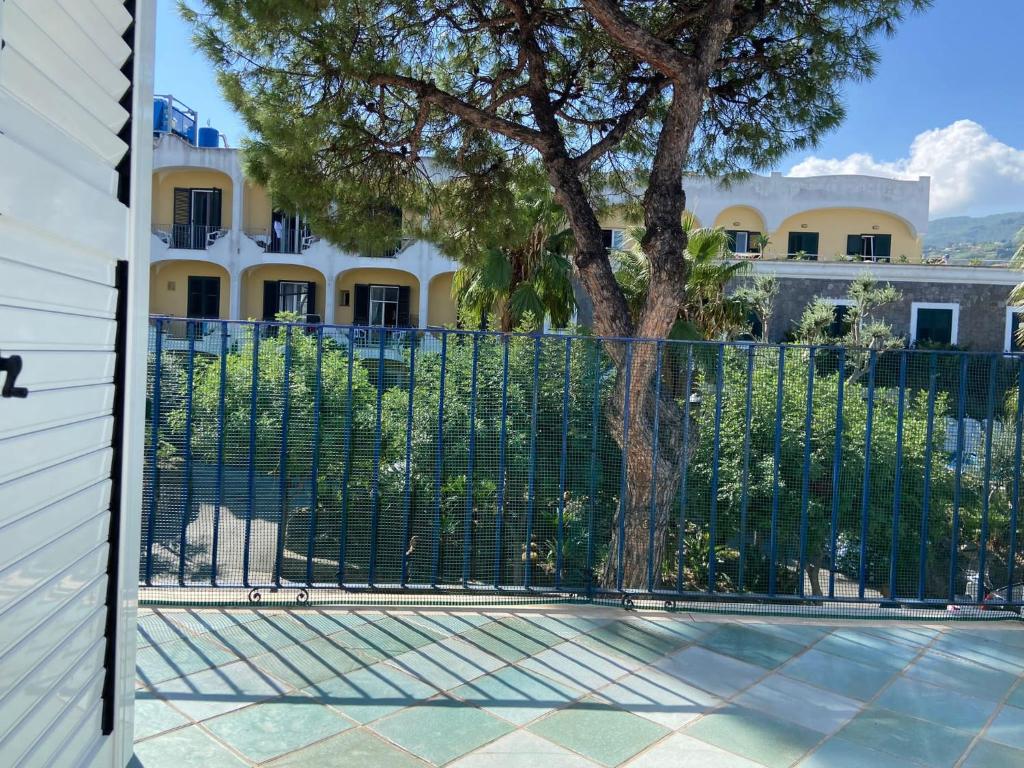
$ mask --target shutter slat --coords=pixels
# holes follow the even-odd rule
[[[83,30],[90,38],[94,40],[98,48],[105,53],[106,57],[119,69],[131,54],[131,49],[122,38],[123,30],[115,30],[108,21],[98,13],[98,9],[88,0],[57,0],[60,6]]]

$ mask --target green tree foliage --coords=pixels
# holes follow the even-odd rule
[[[758,340],[763,342],[770,339],[770,326],[774,310],[775,301],[780,289],[780,282],[774,274],[757,274],[734,292],[733,298],[744,304],[760,323],[760,332]]]

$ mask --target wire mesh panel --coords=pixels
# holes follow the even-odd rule
[[[1021,605],[1024,577],[1020,515],[1024,364],[1020,357],[925,349],[879,352],[843,348],[599,338],[588,336],[153,319],[150,331],[145,489],[140,581],[147,586],[253,588],[416,590],[710,598],[720,600]]]

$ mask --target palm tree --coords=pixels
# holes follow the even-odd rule
[[[678,340],[727,339],[747,329],[747,307],[744,301],[726,293],[726,286],[731,280],[750,271],[750,263],[733,261],[728,235],[722,228],[699,228],[689,214],[684,221],[689,243],[681,257],[690,262],[689,276],[682,305],[668,338]],[[645,232],[641,227],[630,231],[630,246],[612,254],[616,277],[624,291],[630,311],[637,317],[645,303],[650,281],[650,270],[646,255],[640,246]]]
[[[475,241],[476,247],[463,248],[459,258],[461,265],[453,277],[452,292],[462,321],[476,327],[494,326],[503,332],[509,332],[525,324],[535,328],[540,326],[547,315],[557,327],[568,325],[576,305],[571,281],[572,269],[569,259],[573,241],[562,211],[548,191],[526,188],[519,190],[504,213],[508,224],[498,237],[487,237],[484,242]]]

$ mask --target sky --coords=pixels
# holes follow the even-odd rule
[[[788,175],[855,173],[914,179],[922,175],[931,176],[931,216],[977,215],[1024,210],[1024,80],[1020,58],[1020,30],[1024,28],[1024,0],[935,0],[932,9],[904,20],[894,37],[877,41],[881,59],[875,79],[845,86],[846,121],[812,150],[789,156],[777,168]],[[200,125],[210,124],[226,135],[230,146],[236,146],[246,129],[221,97],[210,65],[191,45],[190,32],[177,15],[175,0],[158,0],[156,94],[171,94],[199,112]]]

